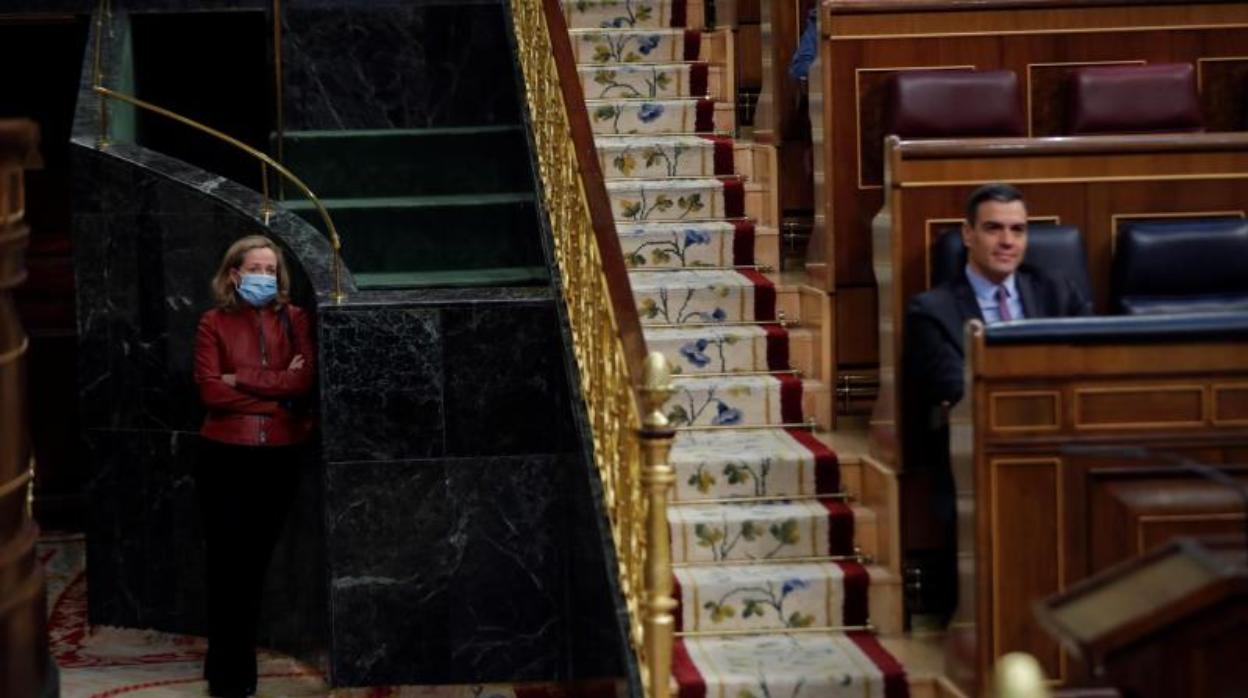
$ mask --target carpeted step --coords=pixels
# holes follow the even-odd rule
[[[678,567],[674,570],[676,581],[674,596],[681,606],[675,611],[679,631],[702,633],[741,631],[763,631],[806,628],[843,628],[847,626],[865,626],[868,621],[867,599],[870,577],[865,566],[853,561],[818,561],[721,564]]]
[[[650,222],[698,221],[741,217],[744,213],[744,188],[741,180],[734,178],[616,180],[606,182],[606,188],[614,217],[618,220],[633,223]]]
[[[563,0],[562,4],[569,29],[588,28],[626,28],[630,29],[683,27],[686,23],[686,0]]]
[[[668,272],[631,272],[629,277],[642,325],[769,321],[775,319],[775,287],[767,278],[755,272],[726,270],[712,271],[689,271]]]
[[[744,219],[729,221],[698,221],[690,222],[636,223],[617,221],[616,225],[627,266],[671,268],[724,267],[753,265],[755,256],[755,227],[752,221]]]
[[[734,174],[734,153],[732,140],[726,137],[687,135],[660,135],[629,138],[605,137],[597,140],[596,145],[603,174],[607,180],[623,178],[697,177],[725,176]]]
[[[712,377],[673,375],[673,396],[665,403],[664,412],[673,427],[798,424],[802,422],[802,380],[791,374]]]
[[[323,131],[292,131],[284,133],[283,148],[284,164],[294,172],[321,198],[386,197],[486,193],[532,190],[533,178],[525,134],[522,125],[472,127]],[[287,194],[299,199],[292,187],[286,186]]]
[[[543,266],[544,258],[540,244],[536,204],[532,193],[485,195],[332,199],[321,201],[330,212],[343,240],[343,258],[353,273],[423,272]],[[282,203],[323,231],[322,221],[310,202],[290,200]]]
[[[677,434],[669,459],[676,475],[673,501],[694,502],[699,500],[756,497],[795,497],[836,494],[842,488],[837,455],[807,431],[800,429],[751,429],[747,430],[684,431]]]
[[[745,326],[680,328],[651,328],[645,331],[647,350],[662,352],[676,373],[687,375],[711,373],[783,371],[789,369],[787,348],[788,342],[787,330],[777,325],[755,326]]]
[[[673,563],[678,564],[827,557],[831,555],[848,555],[853,553],[854,519],[852,508],[839,499],[812,499],[797,500],[708,504],[684,503],[669,506],[668,519],[671,530]]]
[[[587,100],[586,105],[589,115],[592,129],[595,134],[673,134],[708,133],[715,131],[715,104],[711,99],[683,99],[633,100]]]
[[[711,696],[753,697],[780,696],[793,698],[908,698],[908,686],[904,668],[868,633],[777,633],[728,637],[686,637],[678,641],[674,652],[673,673],[679,687],[679,698],[704,698]]]
[[[712,84],[710,65],[699,62],[684,63],[630,63],[580,66],[578,70],[585,98],[601,100],[617,98],[640,99],[682,98],[708,98],[714,93],[720,77],[716,68],[716,84]]]
[[[623,29],[609,29],[599,27],[590,29],[574,29],[570,32],[576,63],[582,64],[657,63],[690,62],[699,60],[702,36],[700,31],[677,28],[643,30]]]

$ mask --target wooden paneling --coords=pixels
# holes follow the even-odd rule
[[[762,85],[762,49],[760,28],[758,24],[749,24],[739,26],[736,32],[736,56],[737,84],[738,88],[758,90]],[[732,99],[737,98],[733,94]]]
[[[1222,485],[1206,481],[1193,473],[1177,468],[1161,466],[1150,468],[1122,467],[1114,468],[1096,463],[1087,475],[1090,526],[1080,536],[1085,538],[1086,564],[1081,566],[1081,576],[1096,574],[1126,560],[1143,554],[1177,536],[1221,535],[1239,528],[1243,521],[1242,501],[1235,492]],[[1217,454],[1200,460],[1215,463],[1222,461]]]
[[[1248,422],[1224,419],[1248,411],[1248,354],[1242,340],[1222,339],[1135,343],[1093,342],[987,345],[973,324],[967,350],[969,379],[964,398],[951,415],[951,442],[959,511],[960,607],[952,629],[951,676],[963,676],[973,695],[997,657],[1012,650],[1035,654],[1050,677],[1073,685],[1086,678],[1086,668],[1069,661],[1033,618],[1033,604],[1123,560],[1134,558],[1177,535],[1242,534],[1244,503],[1233,489],[1207,480],[1178,459],[1219,466],[1248,485]],[[1074,444],[1111,448],[1100,456],[1068,448]],[[1142,445],[1155,454],[1141,461],[1134,454]]]
[[[736,19],[738,26],[752,24],[758,24],[760,20],[760,0],[736,0]]]
[[[878,335],[874,330],[874,325],[866,326],[860,320],[864,317],[874,317],[878,312],[876,306],[877,298],[873,288],[865,287],[843,289],[836,297],[837,307],[837,330],[836,335],[838,364],[843,367],[869,366],[873,364],[878,353],[877,344]]]
[[[1033,391],[1011,391],[1003,390],[991,395],[989,407],[989,428],[996,432],[1011,432],[1041,430],[1046,431],[1060,428],[1060,393],[1056,391],[1041,390]]]
[[[1198,427],[1204,423],[1204,386],[1187,384],[1181,385],[1120,387],[1098,387],[1078,388],[1074,390],[1074,422],[1076,429],[1148,430],[1161,427]]]
[[[1203,57],[1197,60],[1198,80],[1207,129],[1213,131],[1228,131],[1248,129],[1248,110],[1243,108],[1248,102],[1248,48],[1243,55],[1225,57]]]
[[[1185,62],[1196,63],[1210,131],[1245,129],[1248,107],[1248,2],[1073,2],[1069,0],[1002,0],[991,2],[941,2],[834,0],[822,4],[820,69],[809,90],[816,122],[812,139],[817,152],[815,182],[816,230],[807,256],[810,282],[833,293],[847,287],[869,287],[875,284],[872,265],[871,221],[883,204],[883,84],[897,70],[965,67],[1012,70],[1019,75],[1031,136],[1052,135],[1065,130],[1064,77],[1073,66],[1093,64]],[[1120,195],[1163,211],[1174,204],[1164,188],[1139,187]],[[987,168],[970,168],[966,172],[967,187],[948,195],[959,204],[972,185],[1000,177]],[[1081,196],[1064,201],[1069,207],[1099,203]],[[851,316],[843,321],[854,328],[863,324]],[[1100,254],[1095,262],[1105,264],[1108,258]]]
[[[1248,425],[1248,385],[1217,385],[1213,387],[1214,423],[1220,425]]]
[[[1063,679],[1065,674],[1058,645],[1031,619],[1031,602],[1063,588],[1064,551],[1062,465],[1058,458],[993,458],[987,465],[991,507],[991,538],[993,654],[999,656],[1016,648],[1028,648],[1041,663],[1049,677]]]

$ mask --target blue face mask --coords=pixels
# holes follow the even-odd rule
[[[264,274],[242,274],[238,285],[237,292],[242,299],[254,307],[264,306],[274,299],[277,293],[277,277]]]

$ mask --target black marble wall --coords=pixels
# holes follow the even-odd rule
[[[620,650],[601,546],[592,510],[580,498],[590,480],[572,416],[556,302],[549,289],[496,289],[469,291],[429,291],[418,299],[392,294],[388,301],[322,308],[327,509],[334,681],[346,685],[439,684],[475,681],[527,681],[622,675]]]
[[[401,2],[328,2],[321,0],[297,0],[287,3],[283,11],[284,103],[287,130],[400,128],[509,124],[519,122],[517,100],[511,85],[513,65],[507,46],[502,2],[419,3]]]

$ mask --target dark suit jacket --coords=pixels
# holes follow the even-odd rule
[[[965,323],[972,319],[983,319],[974,291],[963,271],[955,279],[914,297],[907,306],[902,364],[902,426],[905,467],[948,467],[948,435],[942,417],[942,403],[956,404],[962,399],[964,354],[963,341]],[[1091,315],[1091,304],[1070,280],[1023,265],[1016,273],[1019,298],[1026,318]]]

